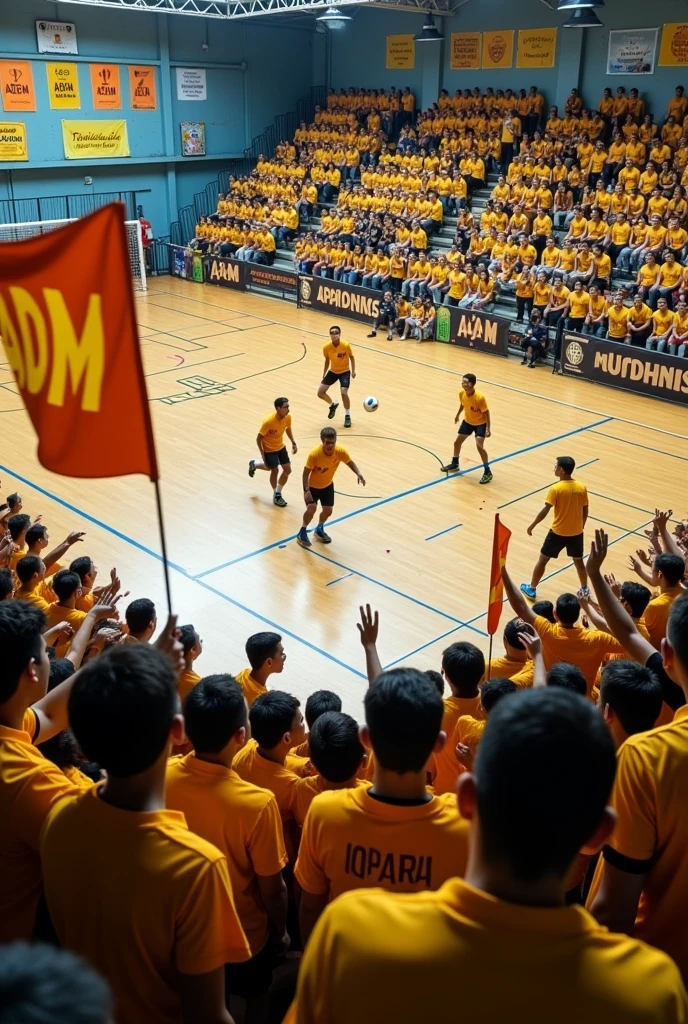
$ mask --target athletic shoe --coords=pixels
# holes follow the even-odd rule
[[[536,363],[533,361],[531,361],[528,365],[529,368],[534,368],[536,367]]]
[[[520,590],[529,600],[534,601],[536,600],[536,589],[531,586],[524,583],[520,585]]]
[[[346,415],[344,421],[344,428],[348,428],[352,426],[351,417],[348,415]]]
[[[386,340],[391,341],[393,340],[393,335],[390,331],[390,333],[388,333],[387,338]]]
[[[299,544],[300,545],[305,548],[310,548],[312,544],[308,536],[307,529],[303,526],[299,531],[296,539]]]
[[[331,543],[331,538],[322,528],[318,527],[314,531],[314,535],[322,542],[327,544]]]
[[[256,471],[255,460],[250,460],[249,463],[249,467],[248,471],[249,477],[253,478],[255,474]]]
[[[448,473],[459,472],[460,468],[459,464],[454,464],[450,463],[442,466],[441,469],[443,472]]]
[[[493,476],[491,471],[487,470],[489,471],[485,471],[479,482],[481,484],[487,484],[493,481]]]
[[[286,501],[281,494],[273,496],[273,504],[280,507],[286,507],[288,503]]]
[[[372,338],[376,337],[377,333],[376,330],[372,330],[367,336],[368,338]]]
[[[522,358],[521,365],[525,365],[527,362],[527,356],[525,356]]]
[[[334,402],[330,404],[328,415],[328,419],[333,419],[339,404]]]

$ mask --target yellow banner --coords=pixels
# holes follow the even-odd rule
[[[2,60],[0,64],[0,86],[2,93],[2,106],[7,111],[36,111],[36,101],[31,62],[22,60]]]
[[[542,28],[534,29],[519,30],[518,36],[517,57],[516,67],[521,68],[554,68],[557,37],[557,28]]]
[[[468,69],[472,70],[480,68],[481,33],[477,32],[469,33],[451,33],[450,66],[452,70],[459,70]]]
[[[121,157],[130,157],[126,120],[62,120],[62,126],[65,157],[71,159]]]
[[[514,39],[514,30],[484,32],[482,47],[482,69],[507,68],[512,67],[513,61]]]
[[[386,38],[386,69],[413,69],[415,65],[415,47],[413,34],[404,34],[402,35],[388,35]]]
[[[688,66],[688,23],[664,23],[658,62],[659,66]]]
[[[28,160],[28,149],[25,123],[19,122],[12,122],[0,121],[0,161],[23,161]]]
[[[94,109],[121,109],[120,68],[115,64],[90,64],[90,71],[93,105]]]
[[[81,109],[80,100],[78,70],[76,63],[48,63],[46,67],[50,102],[50,107],[54,109]]]

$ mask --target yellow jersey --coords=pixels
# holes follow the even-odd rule
[[[584,528],[583,511],[588,505],[588,498],[587,489],[585,485],[576,480],[560,480],[549,489],[545,502],[555,510],[551,531],[560,536],[576,536],[582,533]]]
[[[323,347],[323,354],[329,361],[330,371],[339,374],[350,371],[351,346],[345,341],[340,341],[336,347],[331,341]]]
[[[306,468],[310,470],[309,485],[321,489],[327,487],[332,483],[336,470],[342,462],[347,464],[351,462],[351,457],[346,449],[336,444],[331,455],[326,454],[321,444],[309,453],[306,463]]]
[[[272,415],[267,417],[260,426],[259,433],[262,438],[263,450],[266,452],[276,452],[281,450],[284,446],[284,432],[291,427],[291,414],[280,418],[276,412]]]
[[[460,405],[463,410],[465,422],[471,425],[475,426],[487,423],[487,419],[488,405],[484,395],[476,390],[469,397],[463,388],[459,393],[459,399]]]

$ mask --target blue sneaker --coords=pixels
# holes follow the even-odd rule
[[[536,600],[536,589],[531,586],[524,583],[519,586],[521,591],[529,600],[534,601]]]
[[[303,547],[308,548],[312,547],[312,543],[309,538],[307,530],[304,526],[299,531],[297,538],[297,543]]]

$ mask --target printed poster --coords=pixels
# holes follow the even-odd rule
[[[178,100],[187,101],[203,101],[207,99],[206,76],[206,69],[176,68],[177,92],[177,96]]]
[[[184,156],[206,156],[205,133],[205,123],[201,122],[180,122],[182,154]]]
[[[81,109],[78,73],[77,63],[48,63],[46,67],[50,105],[51,109]]]
[[[129,66],[130,100],[132,109],[141,110],[157,110],[155,66]]]
[[[2,96],[2,106],[5,111],[36,111],[36,99],[31,62],[23,60],[2,60],[0,64],[0,88]]]
[[[409,70],[414,68],[415,64],[415,43],[413,34],[402,34],[398,35],[386,35],[386,68],[400,70],[404,69]]]
[[[40,20],[36,21],[37,49],[39,53],[72,54],[78,53],[75,23],[66,23]]]
[[[557,28],[542,28],[534,29],[519,30],[518,37],[517,58],[516,67],[521,68],[552,68],[555,64],[555,58],[557,38]]]
[[[664,24],[663,29],[658,64],[662,66],[671,66],[688,67],[688,22],[681,23],[670,23]]]
[[[659,29],[655,28],[630,30],[612,30],[609,34],[609,46],[608,53],[607,74],[611,75],[652,74],[654,70]]]
[[[455,70],[474,70],[480,68],[481,46],[481,33],[476,32],[468,33],[452,33],[450,41],[450,69]]]
[[[514,30],[507,31],[483,32],[482,65],[483,69],[511,68],[513,63],[514,39]]]
[[[62,120],[63,143],[66,159],[122,157],[130,156],[126,120]]]
[[[14,122],[0,121],[0,161],[28,161],[28,149],[25,123],[19,122]]]
[[[94,109],[121,109],[122,105],[121,99],[120,72],[119,64],[90,64],[90,73],[93,105]]]

